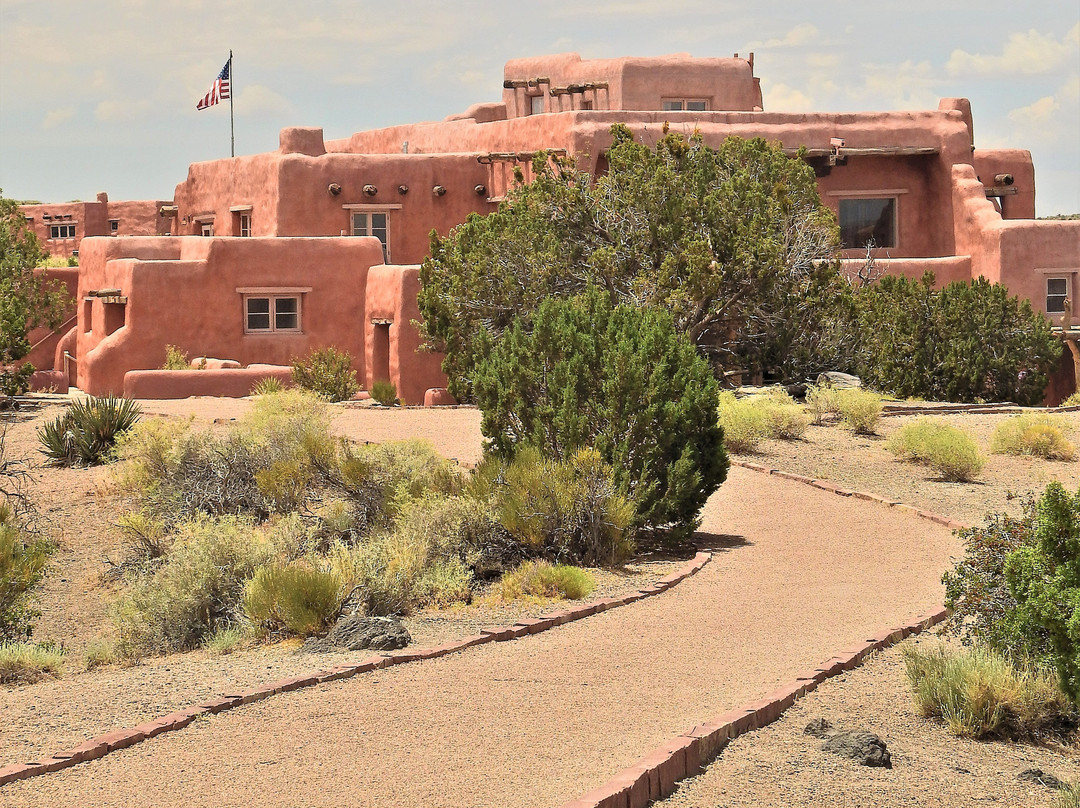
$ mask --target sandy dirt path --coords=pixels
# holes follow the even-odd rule
[[[594,787],[680,731],[756,697],[879,628],[899,624],[941,601],[940,572],[959,550],[948,530],[923,520],[737,468],[705,508],[703,529],[720,552],[702,572],[665,594],[518,641],[481,646],[455,656],[401,666],[289,694],[209,718],[101,760],[5,787],[0,798],[10,806],[248,805],[271,806],[497,806],[504,808],[558,806]]]

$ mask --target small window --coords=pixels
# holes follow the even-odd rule
[[[213,226],[213,222],[204,222],[199,225],[200,229],[200,235],[204,237],[211,237],[214,235]]]
[[[683,100],[664,100],[662,103],[662,111],[683,111]]]
[[[530,96],[530,114],[535,115],[544,113],[544,95],[536,95],[534,96]]]
[[[239,214],[239,236],[244,237],[251,237],[251,215],[246,213]]]
[[[661,107],[663,111],[708,111],[708,101],[705,99],[663,99]]]
[[[839,223],[843,248],[850,249],[871,246],[879,248],[895,248],[897,244],[896,220],[897,202],[896,197],[890,198],[852,198],[839,200]]]
[[[703,100],[686,100],[685,110],[689,111],[707,111],[707,102]]]
[[[583,99],[581,103],[581,110],[593,110],[593,102],[590,100],[585,100]]]
[[[50,225],[50,239],[64,239],[75,238],[76,224],[63,224],[61,225]]]
[[[119,223],[119,219],[110,219],[109,222],[109,227],[110,235],[114,236],[118,235]]]
[[[1060,314],[1066,312],[1066,307],[1065,302],[1068,296],[1068,282],[1066,278],[1047,278],[1046,283],[1046,313],[1051,314]]]
[[[301,331],[300,310],[300,297],[293,295],[281,296],[253,296],[245,298],[245,331],[249,333],[258,332],[297,332]]]
[[[352,236],[376,236],[382,244],[383,250],[384,262],[389,263],[390,259],[388,240],[388,212],[352,212]]]

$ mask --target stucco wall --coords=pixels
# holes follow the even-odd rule
[[[51,203],[20,206],[31,228],[49,254],[56,257],[68,257],[80,250],[82,238],[94,236],[108,236],[112,234],[109,223],[110,219],[119,219],[117,235],[159,235],[168,231],[168,219],[163,219],[157,214],[161,205],[169,203],[153,200],[140,200],[117,202],[110,202],[106,193],[99,193],[95,202],[82,202]],[[51,239],[51,225],[76,225],[74,238]]]
[[[58,283],[62,285],[68,297],[68,303],[61,326],[55,331],[45,328],[33,329],[28,335],[31,349],[25,360],[39,370],[53,369],[56,350],[62,336],[72,326],[76,310],[75,300],[77,295],[79,271],[78,267],[63,267],[38,270],[48,284]]]

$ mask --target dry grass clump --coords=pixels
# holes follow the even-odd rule
[[[501,578],[495,591],[502,600],[509,601],[525,597],[564,599],[581,599],[589,595],[595,587],[594,578],[588,571],[578,567],[563,564],[555,565],[543,560],[537,560],[524,563],[514,570],[506,572]]]
[[[773,388],[763,394],[739,399],[731,392],[720,393],[718,404],[719,423],[723,427],[725,447],[731,452],[744,454],[753,452],[762,441],[768,439],[795,440],[802,438],[811,421],[811,415],[794,401],[782,388]]]
[[[1067,783],[1062,786],[1057,795],[1053,804],[1053,808],[1080,808],[1080,780],[1075,782]]]
[[[890,437],[886,448],[898,458],[930,466],[946,481],[965,482],[973,480],[983,468],[986,461],[973,440],[962,430],[932,418],[921,418],[905,425]]]
[[[1066,425],[1061,417],[1038,413],[1025,413],[1008,419],[1001,423],[995,430],[992,441],[992,449],[993,453],[1040,457],[1049,460],[1072,461],[1076,459],[1076,450],[1074,444],[1065,437]]]
[[[922,716],[942,719],[955,735],[977,739],[1000,738],[1015,740],[1036,740],[1049,737],[1065,738],[1075,731],[1080,716],[1059,687],[1056,675],[1048,670],[1019,667],[998,653],[978,647],[952,652],[941,646],[926,652],[915,646],[905,648],[904,659],[917,706]]]
[[[98,638],[90,641],[83,655],[84,670],[91,670],[116,663],[120,659],[114,642],[104,639]]]
[[[864,388],[837,388],[827,384],[809,386],[806,393],[806,404],[815,424],[820,425],[832,420],[839,420],[841,425],[858,434],[874,434],[883,408],[881,395]]]
[[[262,630],[273,633],[284,633],[306,636],[317,634],[327,630],[340,613],[346,594],[341,576],[333,570],[320,569],[309,561],[288,564],[274,563],[258,568],[245,587],[243,604],[244,612],[249,620]],[[220,637],[216,640],[219,646],[227,641],[227,637]]]
[[[63,674],[66,654],[62,648],[27,642],[0,642],[0,684],[30,684],[47,677],[58,677]]]

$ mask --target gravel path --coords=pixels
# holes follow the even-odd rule
[[[737,468],[705,508],[703,529],[719,552],[705,570],[667,593],[523,640],[480,646],[458,655],[397,667],[285,695],[214,717],[89,764],[5,787],[2,797],[12,806],[88,805],[433,806],[524,808],[559,805],[594,787],[674,735],[764,693],[873,631],[905,621],[941,601],[940,572],[958,552],[953,536],[940,525]]]

